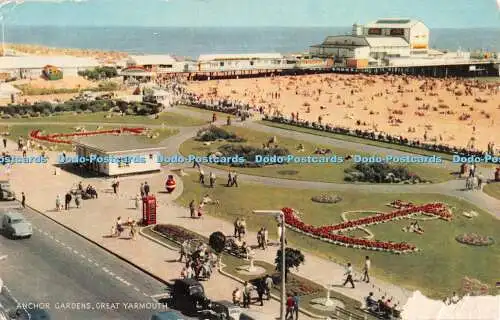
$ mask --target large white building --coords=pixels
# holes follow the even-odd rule
[[[80,70],[81,71],[95,68],[101,64],[96,59],[90,58],[67,56],[2,56],[0,59],[0,73],[7,74],[11,77],[22,78],[37,78],[41,76],[44,68],[49,65],[59,68],[65,76],[76,76]]]
[[[366,25],[360,25],[354,24],[351,35],[328,36],[321,44],[310,46],[310,55],[321,57],[332,57],[336,60],[355,59],[362,59],[371,62],[389,57],[408,57],[416,55],[426,55],[429,48],[429,30],[427,26],[420,21],[411,19],[392,18],[390,19],[380,19]]]
[[[219,72],[229,71],[252,70],[272,70],[281,69],[287,66],[286,60],[281,53],[251,53],[247,54],[212,54],[200,55],[198,59],[198,71],[205,72],[212,72],[210,71]]]

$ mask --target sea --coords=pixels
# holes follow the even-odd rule
[[[211,28],[199,27],[192,28],[186,27],[91,27],[13,26],[5,25],[5,42],[10,43],[36,44],[53,47],[111,50],[126,52],[132,54],[170,54],[178,56],[196,58],[201,54],[222,53],[268,53],[272,52],[287,53],[297,53],[306,52],[310,45],[318,44],[322,42],[326,36],[346,34],[351,33],[351,27],[302,27],[261,27]],[[496,29],[431,29],[430,40],[431,47],[436,49],[454,51],[458,50],[467,51],[483,50],[490,52],[500,52],[500,28]]]

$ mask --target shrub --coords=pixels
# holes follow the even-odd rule
[[[255,163],[255,159],[256,155],[269,156],[285,156],[290,154],[288,149],[284,148],[274,148],[264,149],[258,148],[251,146],[245,145],[241,145],[228,144],[221,146],[217,149],[223,156],[228,157],[239,156],[245,158],[245,162],[237,165],[248,167],[260,167],[264,164]]]
[[[424,181],[416,175],[410,173],[408,169],[402,166],[392,166],[386,163],[359,163],[345,170],[346,175],[343,180],[352,182],[357,181],[375,183],[389,183],[399,181],[412,181],[410,182]]]
[[[210,141],[225,140],[232,142],[243,142],[247,140],[236,136],[236,134],[226,131],[225,129],[214,126],[210,126],[210,127],[199,130],[197,134],[197,140],[206,142]]]

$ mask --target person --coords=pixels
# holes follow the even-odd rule
[[[27,148],[28,147],[24,146],[22,148],[22,157],[26,157],[27,155]]]
[[[259,282],[256,288],[258,296],[258,301],[259,301],[261,306],[265,305],[264,304],[263,301],[263,297],[265,293],[265,285],[263,281],[259,281]]]
[[[267,274],[264,281],[265,283],[265,287],[267,300],[270,300],[271,298],[271,291],[274,285],[274,282],[272,278],[269,274]]]
[[[214,188],[215,182],[216,181],[215,174],[212,172],[210,172],[209,179],[210,187],[213,188]]]
[[[27,207],[26,206],[26,197],[24,192],[22,192],[22,198],[21,203],[23,208]]]
[[[240,219],[239,217],[235,220],[234,225],[234,238],[240,238]]]
[[[188,240],[185,240],[181,245],[180,252],[180,256],[178,261],[181,262],[184,257],[187,261],[188,242]]]
[[[283,242],[282,241],[282,228],[281,223],[278,223],[277,227],[278,235],[279,243]],[[285,237],[285,244],[287,244],[286,235]]]
[[[262,249],[264,249],[263,240],[263,228],[261,228],[257,233],[257,239],[258,247]]]
[[[213,123],[217,121],[217,117],[216,113],[213,113],[212,117],[212,121]]]
[[[60,195],[57,195],[56,198],[56,210],[59,211],[60,211],[62,206],[61,202]]]
[[[203,213],[204,204],[203,202],[199,204],[197,211],[197,218],[201,218],[202,217],[204,212]]]
[[[460,299],[456,293],[457,292],[453,292],[453,294],[451,298],[451,303],[455,304],[459,302],[460,300]]]
[[[290,294],[286,295],[288,296],[286,302],[286,312],[285,319],[289,319],[292,318],[293,320],[294,304],[295,302],[293,298]]]
[[[69,210],[70,206],[70,201],[71,203],[72,198],[71,194],[68,192],[65,196],[65,210]]]
[[[367,309],[375,311],[377,308],[377,302],[373,297],[373,292],[370,292],[368,296],[365,299],[366,307]]]
[[[345,274],[347,276],[345,281],[343,285],[344,286],[348,283],[350,283],[352,286],[352,288],[356,288],[355,287],[353,280],[353,269],[351,263],[349,263],[351,262],[347,263],[347,266]]]
[[[181,271],[180,277],[183,279],[186,279],[187,277],[187,267],[183,267]]]
[[[136,210],[139,209],[140,203],[140,199],[141,199],[139,195],[140,194],[137,194],[134,200],[135,208]]]
[[[232,185],[232,172],[230,171],[229,170],[228,175],[227,187],[231,187]]]
[[[135,240],[136,240],[136,224],[135,220],[131,220],[133,221],[130,224],[130,239]]]
[[[83,185],[81,180],[78,184],[78,190],[82,192],[83,192]]]
[[[3,144],[4,148],[7,148],[7,140],[4,136],[3,138]]]
[[[123,226],[121,218],[121,217],[120,215],[117,219],[116,224],[116,236],[119,237],[123,231]]]
[[[234,173],[232,179],[231,187],[232,186],[238,187],[237,177],[237,173]]]
[[[241,302],[242,294],[242,293],[240,289],[239,288],[235,288],[235,289],[232,293],[233,304],[240,306],[242,301]]]
[[[203,185],[205,184],[205,175],[203,169],[200,168],[199,171],[199,183]]]
[[[112,184],[113,192],[115,194],[117,194],[118,189],[119,185],[119,182],[115,179]]]
[[[80,208],[81,200],[80,202],[80,198],[77,194],[77,196],[75,196],[75,203],[77,208]]]
[[[190,214],[191,218],[196,218],[196,213],[195,200],[192,200],[189,205]]]
[[[297,292],[294,292],[293,298],[294,302],[294,305],[293,312],[295,315],[295,320],[298,320],[299,308],[299,303],[300,299]]]
[[[146,181],[144,184],[144,195],[147,196],[149,195],[150,191],[150,187]]]
[[[250,298],[251,292],[251,287],[250,285],[246,280],[244,284],[243,295],[243,306],[244,308],[248,308],[250,307],[250,303],[251,297]]]
[[[145,192],[144,183],[141,183],[140,188],[140,193],[142,199],[145,195]]]
[[[363,280],[361,280],[365,282],[368,283],[370,282],[369,272],[371,265],[371,261],[369,257],[367,255],[365,258],[365,262],[363,270],[364,271]]]
[[[227,126],[230,126],[231,124],[231,116],[228,116],[227,119]]]
[[[240,241],[243,238],[245,238],[246,232],[246,222],[244,218],[243,218],[241,219],[240,220],[239,231],[239,235]]]

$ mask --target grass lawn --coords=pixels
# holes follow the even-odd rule
[[[214,111],[211,110],[194,107],[183,105],[178,105],[174,107],[177,109],[183,110],[187,110],[198,113],[203,117],[206,117],[207,121],[211,121]],[[227,116],[229,116],[229,114],[220,112],[215,112],[218,120],[227,119]],[[231,117],[234,122],[235,116],[231,115]]]
[[[235,167],[234,170],[241,173],[260,176],[283,178],[295,180],[300,180],[344,183],[344,170],[352,166],[352,161],[347,161],[343,163],[325,163],[321,164],[303,163],[294,163],[278,165],[270,165],[259,168],[241,168]],[[314,155],[315,148],[330,148],[335,155],[346,157],[344,156],[362,153],[352,150],[337,148],[333,148],[329,146],[316,145],[306,142],[277,136],[279,146],[288,149],[291,154],[303,156]],[[425,179],[434,182],[440,182],[452,179],[453,177],[450,172],[436,165],[416,165],[412,164],[407,166],[412,172]],[[228,143],[224,141],[214,142],[207,146],[193,138],[183,143],[180,148],[181,153],[185,156],[192,154],[201,155],[205,156],[211,152],[217,151],[217,148]],[[268,134],[239,127],[223,127],[239,136],[248,140],[240,144],[249,145],[260,148],[264,142],[268,141],[270,137]],[[297,146],[302,143],[306,152],[300,152],[296,151]],[[221,169],[228,169],[228,166],[218,165],[213,165]]]
[[[250,229],[256,230],[262,226],[267,226],[271,236],[276,234],[275,220],[250,214],[252,210],[264,210],[279,209],[287,206],[292,207],[302,213],[304,222],[317,226],[333,224],[341,222],[341,212],[353,210],[376,210],[387,212],[393,210],[385,204],[398,199],[419,204],[437,201],[442,201],[454,208],[455,217],[451,223],[442,220],[424,221],[418,222],[425,231],[423,235],[402,232],[401,227],[409,225],[410,219],[368,227],[376,239],[388,241],[405,241],[416,245],[422,251],[406,255],[397,255],[386,253],[346,248],[310,238],[304,235],[290,231],[288,240],[291,245],[343,264],[350,260],[357,270],[361,270],[365,255],[369,255],[373,263],[373,273],[376,277],[400,284],[410,289],[417,289],[434,298],[441,298],[460,288],[462,278],[466,276],[479,279],[494,288],[498,277],[498,266],[500,262],[500,221],[470,204],[455,198],[433,194],[382,194],[350,192],[333,192],[344,198],[338,204],[323,204],[312,202],[310,197],[321,194],[320,191],[277,188],[259,185],[242,185],[238,188],[229,188],[218,186],[214,189],[203,187],[197,183],[197,177],[192,175],[184,178],[184,193],[177,201],[186,207],[192,199],[201,199],[202,195],[208,193],[212,199],[218,199],[221,203],[219,208],[207,207],[208,214],[233,222],[237,216],[245,216]],[[473,247],[460,244],[455,240],[456,236],[466,232],[475,232],[482,235],[494,237],[496,243],[488,247]],[[463,210],[474,210],[479,213],[478,217],[469,220],[462,215]],[[352,213],[352,218],[360,215]]]
[[[500,200],[500,183],[496,182],[497,183],[490,183],[484,186],[483,191],[490,196]]]
[[[56,115],[49,117],[23,118],[1,119],[0,122],[8,123],[23,122],[52,122],[83,123],[87,122],[104,123],[115,123],[146,124],[160,125],[163,123],[167,126],[199,126],[207,123],[209,120],[205,121],[195,118],[193,118],[180,114],[168,111],[160,114],[159,119],[154,119],[148,116],[114,116],[110,118],[104,118],[109,113],[102,112],[79,114],[68,113],[61,115]]]
[[[2,126],[1,132],[9,131],[10,133],[9,139],[16,142],[20,136],[25,139],[29,138],[29,135],[32,130],[41,130],[48,134],[61,133],[68,133],[75,132],[75,129],[73,125],[37,125],[35,123],[32,125],[16,125]],[[151,130],[153,134],[158,134],[157,138],[149,138],[146,136],[138,136],[144,143],[153,144],[159,143],[168,137],[176,134],[179,130],[164,128]],[[61,144],[52,144],[39,141],[35,141],[47,146],[52,145],[56,147],[56,150],[67,151],[72,151],[71,145]],[[89,131],[98,129],[98,127],[94,125],[88,125],[84,127]],[[108,126],[103,126],[102,130],[117,128],[114,126],[110,125]]]

